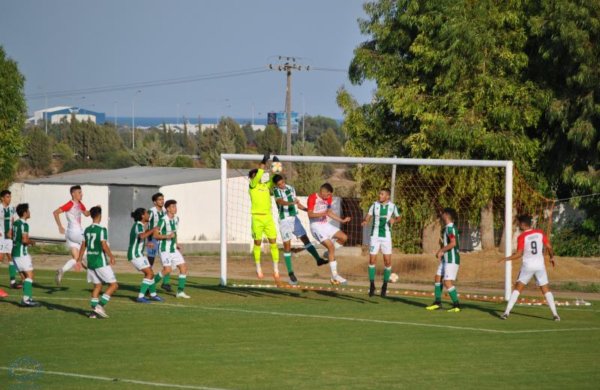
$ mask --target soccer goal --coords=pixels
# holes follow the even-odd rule
[[[516,228],[513,219],[515,213],[527,213],[533,215],[537,228],[550,229],[553,203],[539,195],[529,187],[525,179],[513,171],[513,161],[347,157],[305,156],[278,156],[285,168],[283,174],[287,183],[295,187],[297,197],[305,206],[307,196],[318,191],[321,183],[330,182],[334,188],[333,209],[338,215],[352,218],[348,223],[331,222],[348,235],[348,241],[335,257],[340,259],[340,272],[351,281],[366,281],[370,226],[360,226],[371,204],[376,200],[381,188],[390,188],[392,201],[400,208],[402,219],[392,230],[394,251],[393,268],[399,275],[401,283],[431,285],[437,264],[433,254],[439,248],[441,225],[439,219],[440,212],[446,207],[452,207],[459,213],[456,223],[460,236],[459,245],[464,256],[459,274],[459,282],[482,287],[504,288],[507,300],[512,287],[512,263],[497,264],[498,259],[512,254],[516,244],[513,239]],[[220,283],[226,287],[229,279],[253,279],[251,253],[252,244],[248,170],[257,166],[263,156],[246,154],[221,154],[220,212]],[[299,257],[297,263],[305,269],[303,279],[318,279],[317,268],[310,260]],[[306,213],[298,213],[312,243],[322,252],[311,233]],[[278,216],[276,204],[272,200],[272,214],[277,224]],[[297,238],[291,242],[301,252],[303,245]],[[263,262],[270,263],[270,256],[264,251]],[[280,232],[277,241],[281,245]]]

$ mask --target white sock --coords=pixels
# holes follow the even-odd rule
[[[262,272],[261,265],[260,263],[256,263],[256,269],[257,273],[261,273]]]
[[[63,265],[62,270],[63,272],[67,272],[68,271],[74,267],[76,263],[76,260],[74,259],[70,259]]]
[[[343,247],[344,246],[337,241],[338,240],[333,240],[333,242],[335,249],[338,249]]]
[[[331,269],[332,275],[333,277],[337,276],[337,261],[335,260],[330,262],[329,263]]]
[[[510,298],[507,305],[506,309],[504,313],[508,315],[516,303],[519,297],[520,293],[518,290],[514,290],[511,294]]]
[[[545,295],[548,306],[549,306],[551,311],[554,316],[558,316],[554,299],[553,294],[550,292],[545,293]]]
[[[275,274],[279,274],[278,262],[273,262],[273,266],[274,272]]]

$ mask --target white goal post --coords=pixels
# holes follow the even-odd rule
[[[505,168],[505,194],[504,230],[505,236],[504,245],[505,257],[512,255],[512,239],[513,201],[513,162],[509,161],[438,159],[383,158],[355,157],[300,156],[294,156],[278,155],[279,160],[283,162],[341,164],[359,164],[415,166],[464,167],[470,167]],[[261,161],[263,155],[243,154],[221,154],[220,208],[220,285],[227,286],[227,197],[228,161]],[[512,289],[512,261],[505,261],[505,299],[508,300]]]

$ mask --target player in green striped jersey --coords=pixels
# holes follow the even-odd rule
[[[115,258],[111,251],[107,241],[108,235],[107,229],[100,225],[102,214],[101,207],[95,206],[89,210],[93,223],[84,230],[84,239],[82,242],[77,260],[78,266],[81,266],[83,257],[87,250],[87,281],[94,284],[91,296],[91,306],[94,312],[90,314],[90,318],[94,318],[98,315],[104,318],[109,318],[104,309],[110,300],[112,295],[118,288],[117,280],[111,266],[115,264]],[[100,296],[103,284],[108,284],[106,291]]]
[[[297,200],[295,189],[291,185],[287,184],[283,176],[276,174],[272,180],[275,185],[274,190],[274,197],[278,208],[279,226],[284,248],[284,257],[291,285],[297,284],[297,279],[293,270],[291,241],[294,236],[298,238],[304,243],[304,247],[315,259],[318,266],[328,263],[328,260],[322,259],[308,237],[306,232],[298,216],[298,210],[306,211],[308,209]]]
[[[159,282],[163,276],[170,275],[173,267],[177,267],[179,271],[178,286],[176,297],[179,298],[189,299],[191,297],[184,292],[187,276],[187,265],[180,251],[180,247],[177,243],[177,230],[179,222],[179,218],[177,215],[177,202],[174,200],[169,200],[165,202],[166,215],[160,221],[158,225],[160,233],[154,236],[160,241],[160,253],[163,270],[159,274],[155,276],[155,282]]]
[[[383,276],[383,284],[381,288],[381,296],[385,297],[387,293],[387,287],[392,271],[392,248],[391,227],[401,219],[399,210],[395,204],[390,201],[391,189],[385,188],[380,190],[379,195],[379,200],[375,202],[371,205],[365,218],[362,223],[362,226],[367,226],[371,221],[370,251],[368,272],[370,281],[369,296],[373,296],[375,292],[376,258],[380,250],[383,254],[385,268]]]
[[[436,257],[440,262],[435,278],[435,300],[433,304],[425,308],[428,310],[436,310],[441,309],[442,285],[446,288],[454,306],[447,312],[460,312],[460,307],[457,290],[453,283],[456,279],[460,263],[459,244],[459,235],[454,223],[457,219],[457,214],[455,210],[451,208],[445,208],[442,213],[441,218],[444,225],[442,240],[444,246],[437,251]]]
[[[137,208],[130,216],[135,220],[130,232],[130,237],[127,257],[129,262],[138,270],[142,272],[144,276],[137,299],[137,303],[149,303],[152,301],[163,301],[156,293],[156,286],[154,280],[154,274],[151,266],[148,260],[144,255],[145,239],[155,233],[158,233],[158,227],[146,230],[145,228],[148,224],[149,218],[149,214],[147,210],[143,208]],[[148,291],[150,291],[150,300],[146,299],[145,296]]]
[[[159,192],[152,195],[152,201],[154,205],[148,211],[150,215],[148,225],[148,229],[150,230],[158,226],[159,221],[165,216],[164,201],[164,195]],[[155,259],[159,252],[159,244],[158,240],[151,235],[147,241],[147,254],[149,263],[151,267],[153,267]],[[168,286],[168,291],[170,291],[170,286],[168,278],[167,280],[163,280],[163,285],[164,287]]]
[[[29,307],[38,306],[40,305],[32,300],[32,287],[34,275],[33,270],[32,259],[28,252],[28,246],[34,245],[34,241],[29,238],[29,226],[26,221],[30,218],[29,204],[19,204],[16,209],[17,214],[19,218],[13,223],[13,240],[12,257],[13,263],[19,273],[24,277],[23,290],[22,306]]]
[[[2,190],[0,193],[0,200],[1,206],[0,210],[2,219],[0,222],[0,240],[12,240],[12,227],[16,214],[15,207],[10,206],[11,200],[11,192],[8,190]],[[0,253],[0,262],[3,262],[6,257],[10,265],[8,266],[9,274],[10,288],[15,289],[23,288],[21,285],[16,282],[17,271],[11,259],[11,253]]]

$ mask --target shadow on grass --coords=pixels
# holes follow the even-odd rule
[[[390,301],[409,305],[424,309],[424,308],[428,306],[429,305],[421,302],[419,302],[415,301],[408,298],[396,296],[389,296],[385,298],[383,298]]]
[[[304,294],[300,291],[296,291],[287,289],[269,288],[239,287],[232,288],[230,287],[225,287],[218,285],[208,285],[192,284],[190,287],[197,289],[243,297],[260,297],[283,298],[292,298],[306,300],[322,300],[320,299],[312,298]]]
[[[369,299],[359,297],[350,295],[342,294],[336,293],[338,292],[330,291],[317,290],[313,291],[318,295],[345,300],[358,303],[367,304],[379,304],[379,302]]]
[[[87,317],[90,311],[84,309],[68,306],[60,304],[47,302],[43,301],[36,301],[41,305],[38,307],[25,307],[21,305],[20,301],[16,301],[0,300],[0,303],[5,303],[13,305],[23,309],[24,310],[38,310],[41,308],[45,308],[48,310],[57,310],[62,311],[66,313],[70,313],[77,314]]]
[[[33,285],[34,290],[36,289],[47,290],[43,292],[45,293],[43,294],[50,294],[50,295],[54,294],[58,292],[61,292],[69,290],[69,288],[64,286],[60,286],[46,285],[41,284],[36,281]]]

